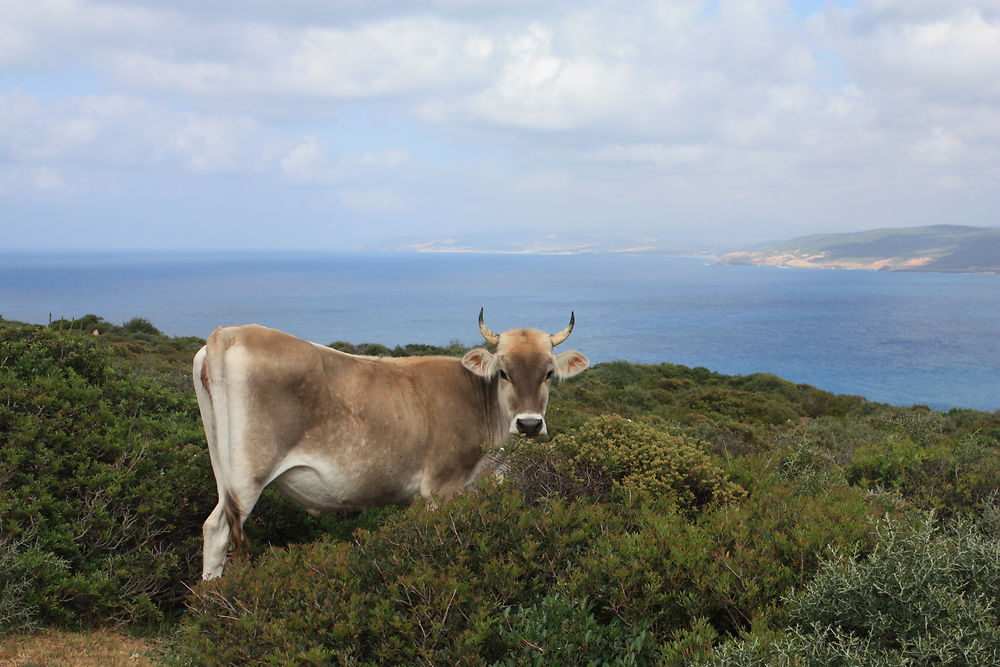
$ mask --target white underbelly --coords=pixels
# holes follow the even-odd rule
[[[347,511],[382,505],[408,502],[419,492],[421,471],[399,477],[373,474],[363,468],[348,470],[331,462],[311,460],[289,461],[284,471],[272,481],[282,494],[299,503],[313,516],[332,511]]]

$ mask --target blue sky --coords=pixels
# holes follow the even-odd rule
[[[1000,196],[1000,8],[996,1],[888,0],[530,2],[526,0],[339,0],[176,0],[3,0],[0,11],[0,248],[355,248],[396,243],[392,239],[547,238],[569,247],[586,237],[649,238],[682,250],[701,243],[737,245],[818,232],[941,223],[997,225]]]

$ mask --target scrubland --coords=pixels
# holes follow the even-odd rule
[[[0,320],[0,643],[36,628],[124,633],[146,637],[167,664],[805,665],[1000,664],[1000,413],[890,406],[832,394],[765,374],[734,377],[671,364],[603,363],[555,388],[548,414],[550,439],[513,441],[486,454],[504,463],[504,481],[483,478],[474,489],[431,510],[424,502],[315,519],[272,491],[266,491],[246,527],[254,552],[231,563],[221,580],[199,582],[201,524],[216,502],[215,486],[190,381],[190,361],[202,340],[166,337],[141,318],[117,327],[89,316],[44,327]],[[336,348],[373,354],[461,354],[461,345],[395,348],[337,342]]]

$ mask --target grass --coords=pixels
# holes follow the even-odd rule
[[[160,646],[155,639],[136,638],[107,629],[100,629],[76,632],[49,629],[40,632],[10,636],[0,639],[0,665],[15,667],[70,665],[77,667],[141,667],[154,665],[156,658],[162,654]]]

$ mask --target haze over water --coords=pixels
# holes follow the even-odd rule
[[[574,256],[320,253],[162,254],[11,254],[0,257],[0,316],[44,324],[49,316],[73,318],[92,312],[116,323],[143,316],[167,334],[206,337],[216,326],[253,322],[281,329],[316,342],[446,343],[454,339],[470,345],[480,343],[476,319],[480,306],[485,306],[488,325],[496,331],[525,326],[555,331],[565,326],[572,309],[578,322],[569,345],[586,353],[595,362],[617,360],[702,366],[727,374],[767,372],[832,391],[902,405],[919,403],[942,409],[957,407],[996,410],[1000,405],[1000,277],[990,275],[868,272],[708,265],[708,259],[653,256],[578,255]]]

